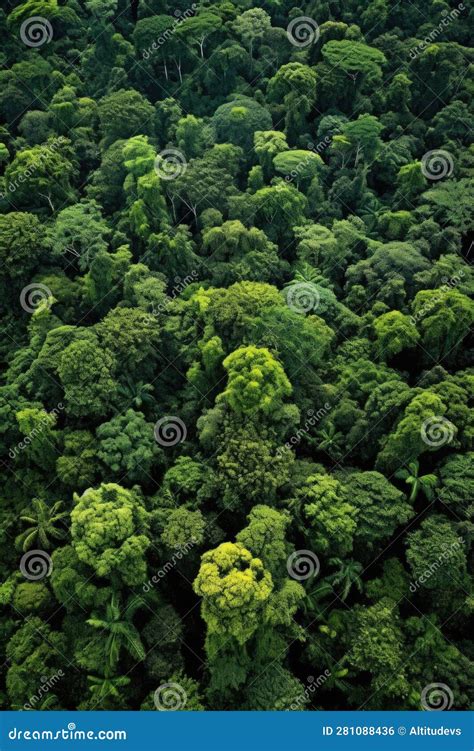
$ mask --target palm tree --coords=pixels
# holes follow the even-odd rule
[[[431,501],[434,496],[434,490],[438,483],[438,478],[433,474],[428,474],[419,476],[419,460],[414,460],[408,464],[408,468],[397,471],[395,476],[399,479],[403,479],[408,484],[412,486],[411,493],[409,499],[410,502],[414,502],[416,499],[420,490],[422,491],[427,500]]]
[[[301,604],[301,608],[306,615],[310,615],[313,621],[321,619],[327,607],[327,603],[320,602],[327,596],[331,594],[332,590],[331,586],[327,583],[323,582],[310,592],[307,593]]]
[[[325,451],[330,457],[336,460],[341,458],[343,454],[343,444],[344,438],[343,434],[337,431],[333,423],[328,423],[327,427],[320,429],[316,435],[316,440],[314,440],[314,445],[321,450]]]
[[[64,527],[58,529],[57,525],[62,524],[62,520],[68,516],[68,512],[61,511],[63,504],[59,501],[50,506],[42,499],[36,498],[32,500],[32,509],[30,513],[25,515],[20,516],[21,521],[25,522],[30,525],[26,530],[17,537],[16,542],[22,549],[25,552],[36,544],[40,545],[42,549],[47,549],[51,547],[50,537],[56,539],[62,539],[66,536],[67,532]]]
[[[120,698],[120,689],[124,687],[130,683],[130,679],[126,676],[111,676],[107,668],[104,676],[95,676],[89,675],[87,678],[91,695],[96,699],[98,703],[108,696],[118,698]]]
[[[145,659],[145,651],[137,629],[132,622],[134,614],[143,603],[141,597],[133,597],[129,599],[122,613],[118,595],[114,594],[107,605],[105,614],[102,618],[94,614],[87,622],[91,626],[107,634],[105,648],[107,667],[109,674],[116,669],[122,648],[125,648],[134,659],[141,661]]]
[[[362,564],[352,559],[349,559],[344,561],[338,558],[332,558],[328,561],[330,565],[338,566],[338,570],[326,578],[334,586],[342,585],[341,600],[346,600],[354,584],[358,591],[362,593],[363,584],[360,575],[363,570]]]
[[[328,287],[328,282],[318,269],[313,268],[309,263],[302,262],[299,269],[297,269],[293,280],[288,282],[283,286],[289,287],[302,282],[315,285],[320,285],[324,287]]]
[[[142,406],[151,405],[156,401],[153,395],[154,388],[151,384],[142,382],[134,383],[129,379],[127,379],[126,383],[120,386],[118,392],[127,402],[132,404],[137,409],[141,408]]]

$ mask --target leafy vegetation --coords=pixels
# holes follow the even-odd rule
[[[430,684],[445,684],[453,709],[473,708],[472,565],[474,474],[472,459],[474,373],[472,369],[473,276],[469,263],[472,240],[473,154],[469,139],[473,55],[468,43],[471,12],[444,0],[309,2],[299,8],[287,1],[209,0],[189,6],[185,0],[13,0],[0,10],[3,37],[0,78],[0,424],[2,564],[0,584],[1,660],[0,707],[7,708],[246,710],[419,709]]]

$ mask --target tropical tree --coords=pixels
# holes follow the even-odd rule
[[[122,651],[127,652],[135,661],[143,661],[145,657],[145,650],[141,640],[139,631],[133,623],[133,618],[138,609],[143,606],[143,599],[136,596],[131,596],[122,608],[120,597],[114,592],[103,613],[94,613],[86,621],[91,627],[100,631],[100,637],[104,639],[104,650],[108,675],[104,673],[105,679],[110,679],[112,674],[117,668]]]
[[[52,544],[51,537],[55,540],[60,540],[65,538],[67,534],[67,530],[64,521],[69,515],[67,511],[62,511],[63,504],[60,500],[50,506],[42,499],[36,498],[32,500],[30,512],[20,516],[20,520],[30,526],[16,538],[16,544],[25,552],[37,544],[43,549],[47,550],[51,548]]]
[[[406,483],[411,486],[411,492],[408,500],[414,504],[420,490],[428,501],[433,501],[435,490],[438,484],[438,477],[434,474],[419,475],[419,460],[414,460],[408,464],[407,468],[403,468],[397,471],[395,476],[400,479],[405,480]]]

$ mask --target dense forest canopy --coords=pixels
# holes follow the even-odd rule
[[[8,0],[0,11],[3,45],[0,76],[0,306],[2,319],[0,400],[1,502],[1,704],[4,709],[468,709],[473,701],[472,591],[474,383],[469,333],[474,316],[471,252],[473,186],[471,4],[432,0],[314,0],[297,7],[285,0],[198,2],[155,0]]]

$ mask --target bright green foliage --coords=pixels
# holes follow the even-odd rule
[[[448,685],[456,711],[474,707],[474,659],[468,634],[474,603],[472,588],[474,385],[470,332],[474,318],[472,257],[473,154],[470,137],[472,86],[468,6],[436,0],[403,3],[377,0],[291,4],[280,0],[179,4],[161,0],[13,0],[1,11],[0,130],[0,549],[0,710],[156,711],[160,686],[175,683],[185,711],[419,710],[427,686]],[[38,551],[53,563],[42,581],[25,578],[27,557]],[[56,673],[61,678],[47,691],[39,690]]]
[[[185,19],[181,26],[179,26],[177,31],[178,35],[188,42],[198,47],[201,58],[204,58],[204,49],[207,38],[219,30],[222,25],[222,21],[220,17],[214,13],[203,10],[198,15]]]
[[[377,468],[390,471],[399,468],[405,462],[417,458],[420,454],[429,450],[432,446],[423,439],[422,434],[423,426],[427,420],[434,419],[434,421],[442,419],[446,411],[446,407],[441,399],[436,395],[428,391],[423,391],[414,397],[407,406],[403,416],[396,428],[389,436],[377,460]],[[449,433],[455,434],[456,428],[449,421],[445,427]],[[436,441],[433,450],[437,448]]]
[[[472,230],[472,213],[470,210],[474,196],[474,191],[471,179],[465,178],[457,181],[452,180],[429,190],[422,195],[433,207],[436,218],[443,222],[447,222],[463,232]]]
[[[41,582],[23,582],[16,587],[13,600],[13,608],[24,617],[30,615],[40,615],[47,612],[51,605],[51,595],[46,585]]]
[[[359,116],[355,121],[345,123],[342,127],[342,131],[341,135],[334,135],[333,140],[333,148],[336,153],[341,153],[345,165],[349,161],[353,161],[355,167],[357,167],[360,161],[368,162],[372,162],[375,158],[381,146],[380,134],[383,129],[382,125],[377,118],[371,115],[364,114]]]
[[[286,529],[289,523],[289,516],[263,505],[255,505],[248,517],[248,526],[238,533],[236,540],[240,543],[255,556],[261,559],[274,578],[278,578],[285,569],[285,564],[287,556]]]
[[[447,291],[425,290],[418,292],[413,303],[413,314],[418,323],[422,338],[421,343],[431,357],[437,360],[444,356],[448,356],[454,350],[458,349],[473,323],[474,319],[474,302],[463,294],[453,289],[448,289]]]
[[[161,536],[162,542],[170,549],[186,546],[199,546],[204,542],[205,521],[201,511],[191,511],[183,507],[179,507],[168,514],[166,523]]]
[[[107,250],[107,240],[110,235],[110,230],[101,215],[99,207],[93,200],[65,208],[57,215],[51,240],[54,248],[54,253],[63,257],[65,263],[70,263],[76,258],[81,270],[87,269],[100,251]]]
[[[74,507],[71,513],[71,535],[74,547],[80,560],[92,566],[98,575],[103,577],[120,576],[126,584],[133,585],[144,581],[146,577],[146,567],[144,555],[150,543],[146,536],[147,528],[147,514],[140,501],[133,492],[125,489],[114,483],[102,484],[97,490],[89,489],[81,496],[74,495]]]
[[[381,51],[356,41],[348,40],[331,40],[324,45],[322,52],[324,59],[328,61],[330,65],[335,67],[347,73],[360,72],[371,83],[375,83],[381,72],[380,67],[385,61],[385,57]]]
[[[38,260],[45,248],[45,236],[40,222],[35,215],[24,212],[11,212],[0,217],[0,278],[4,284],[7,278],[17,287],[17,284],[22,284],[28,282]]]
[[[7,185],[17,186],[11,197],[12,204],[18,208],[30,207],[47,209],[51,213],[58,210],[67,202],[74,199],[75,193],[70,183],[75,174],[75,167],[70,159],[71,153],[68,141],[64,138],[62,142],[51,140],[45,144],[37,145],[18,152],[15,158],[8,166],[5,171],[5,181]]]
[[[420,338],[417,330],[415,326],[411,321],[409,317],[397,311],[391,311],[378,317],[374,322],[374,327],[377,339],[377,353],[381,359],[388,360],[405,349],[413,348]]]
[[[357,524],[357,508],[353,505],[350,494],[346,495],[344,487],[339,481],[327,475],[316,474],[307,478],[303,487],[299,490],[291,503],[297,512],[311,549],[319,553],[330,553],[338,555],[344,555],[352,551],[353,539]]]
[[[260,412],[267,415],[278,410],[284,397],[291,394],[291,385],[286,376],[282,367],[267,349],[253,346],[240,348],[227,357],[223,364],[228,374],[228,384],[220,399],[225,400],[236,413],[250,415]]]
[[[239,644],[244,644],[254,633],[259,626],[263,608],[269,599],[273,586],[271,574],[265,569],[260,559],[256,558],[241,544],[223,543],[217,548],[204,554],[199,572],[194,584],[194,590],[202,599],[202,615],[207,625],[209,634],[226,634],[234,637]]]
[[[267,130],[269,131],[256,131],[254,134],[254,150],[266,175],[270,174],[272,170],[275,156],[288,150],[288,146],[285,135],[279,131]]]
[[[224,222],[221,226],[208,228],[203,233],[203,247],[212,265],[212,283],[217,285],[228,284],[245,279],[259,281],[269,281],[276,276],[280,276],[285,268],[285,264],[279,259],[277,246],[269,240],[262,231],[254,227],[248,229],[238,220]]]
[[[273,162],[274,167],[277,173],[284,175],[286,180],[294,179],[298,186],[301,182],[307,181],[317,176],[323,164],[321,157],[313,152],[294,149],[290,151],[283,151],[279,153],[274,157]]]

